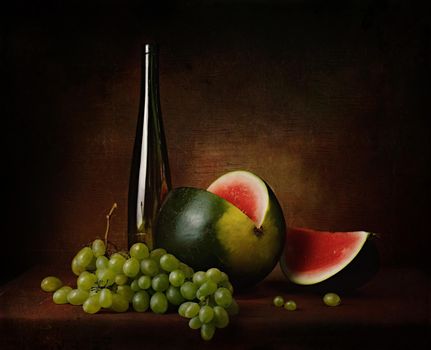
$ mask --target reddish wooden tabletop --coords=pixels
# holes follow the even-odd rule
[[[412,269],[382,269],[372,281],[355,294],[342,296],[342,305],[333,308],[324,306],[320,295],[293,291],[286,282],[278,268],[262,283],[246,293],[235,293],[241,309],[239,315],[232,318],[231,323],[226,329],[217,331],[214,339],[208,343],[201,340],[199,333],[188,328],[187,321],[176,314],[157,315],[150,312],[143,313],[129,312],[120,314],[107,312],[91,315],[85,314],[79,306],[55,305],[51,299],[51,293],[45,293],[39,289],[40,280],[47,275],[55,274],[72,283],[74,279],[71,273],[46,266],[37,266],[0,288],[0,349],[40,348],[51,349],[117,349],[137,347],[143,348],[233,348],[344,349],[392,349],[396,348],[429,349],[430,341],[430,282],[428,276],[420,271]],[[293,312],[272,306],[271,301],[276,294],[296,300],[299,309]]]

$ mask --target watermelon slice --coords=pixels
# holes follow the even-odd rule
[[[257,176],[249,172],[240,170],[227,173],[215,180],[206,190],[223,198],[238,208],[254,221],[257,227],[261,227],[265,217],[269,201],[269,195],[267,186],[263,180]]]
[[[289,228],[286,239],[286,246],[280,262],[282,270],[288,279],[293,282],[300,285],[310,285],[317,284],[335,277],[355,260],[364,248],[365,244],[369,241],[370,233],[365,231],[345,232],[328,232],[320,231],[304,228]],[[365,261],[356,264],[361,268],[353,273],[359,276],[359,270],[369,270],[371,273],[372,260],[374,261],[375,252],[372,253],[373,260],[369,256]],[[350,276],[350,280],[356,276]]]

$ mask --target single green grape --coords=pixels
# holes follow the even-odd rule
[[[326,293],[323,298],[323,302],[328,306],[337,306],[341,303],[341,299],[338,294],[334,293]]]
[[[219,282],[224,282],[229,281],[229,277],[228,276],[225,272],[221,271],[221,281]]]
[[[140,263],[141,272],[144,274],[149,276],[152,277],[156,276],[160,271],[159,265],[158,265],[157,261],[152,258],[144,258]]]
[[[179,287],[184,284],[185,280],[185,275],[183,271],[179,269],[175,270],[173,270],[169,275],[169,280],[170,284],[176,287]]]
[[[105,288],[101,290],[99,294],[99,303],[101,307],[106,308],[110,308],[112,305],[112,293],[110,289]]]
[[[214,316],[214,313],[213,308],[207,305],[206,305],[202,307],[201,307],[199,312],[199,316],[200,320],[203,324],[205,323],[209,323],[213,320]]]
[[[217,284],[221,282],[223,279],[223,277],[221,271],[217,268],[211,268],[206,271],[206,276]]]
[[[180,288],[181,295],[187,300],[192,300],[196,298],[197,286],[195,283],[188,281],[184,283]]]
[[[229,323],[229,315],[225,309],[223,307],[219,306],[214,306],[213,310],[214,312],[214,325],[218,328],[226,328]]]
[[[128,252],[124,251],[118,251],[114,253],[108,258],[112,258],[123,257],[125,259],[127,259],[129,257]]]
[[[186,310],[188,307],[192,302],[190,301],[185,301],[187,302],[183,302],[179,307],[178,310],[178,314],[183,317],[187,317],[185,315]]]
[[[150,303],[150,307],[153,312],[159,314],[163,314],[167,311],[168,307],[168,301],[165,295],[161,292],[157,292],[151,296]]]
[[[145,290],[151,287],[152,283],[152,280],[150,276],[146,275],[141,275],[137,281],[139,289],[143,289]]]
[[[161,257],[162,256],[168,252],[163,248],[156,248],[150,252],[150,258],[157,262],[158,265]]]
[[[172,286],[169,286],[165,293],[166,296],[169,302],[174,305],[179,305],[185,301],[184,297],[182,296],[179,288],[171,285]]]
[[[134,310],[138,312],[145,312],[149,307],[150,302],[150,298],[147,292],[143,290],[142,290],[135,293],[132,299],[132,305]]]
[[[73,273],[77,276],[79,276],[82,272],[86,270],[86,268],[79,265],[77,260],[76,257],[74,257],[71,263],[71,269]]]
[[[121,273],[122,274],[117,274],[114,279],[114,283],[116,283],[118,285],[124,285],[128,282],[128,278],[125,274]]]
[[[185,317],[188,318],[192,318],[198,315],[200,311],[200,307],[198,303],[192,302],[187,306],[187,307],[184,313]]]
[[[138,282],[138,278],[134,279],[130,284],[130,288],[131,286],[132,291],[137,292],[142,289],[139,286]]]
[[[160,267],[164,270],[168,272],[171,272],[179,268],[179,261],[174,255],[167,253],[160,257]]]
[[[99,303],[99,295],[91,295],[83,304],[83,309],[86,313],[93,314],[98,312],[101,308],[100,304]]]
[[[97,239],[93,241],[92,246],[92,250],[93,254],[96,258],[102,256],[104,256],[106,252],[106,247],[104,241],[100,239]]]
[[[75,305],[82,305],[89,297],[89,292],[84,290],[78,289],[73,289],[68,293],[67,297],[67,300],[70,304]]]
[[[126,261],[126,258],[120,254],[118,253],[116,253],[112,255],[109,260],[109,268],[117,274],[122,273],[123,273],[123,266]]]
[[[214,299],[217,305],[221,306],[224,308],[228,308],[232,302],[232,295],[230,291],[227,288],[221,287],[219,288],[218,288],[214,294]]]
[[[231,316],[237,315],[239,312],[239,306],[235,299],[232,299],[232,302],[230,306],[226,309],[227,313]]]
[[[287,310],[292,311],[296,310],[297,306],[296,302],[292,300],[288,300],[284,305],[284,308]]]
[[[116,274],[111,268],[107,268],[109,269],[98,270],[97,272],[97,276],[98,282],[100,286],[105,287],[113,285],[115,280]]]
[[[123,296],[116,293],[112,293],[112,302],[111,309],[116,312],[123,312],[127,311],[129,307],[129,303]]]
[[[218,286],[226,288],[231,292],[232,295],[234,292],[234,288],[230,281],[228,280],[224,280],[218,284],[220,285]]]
[[[67,297],[68,293],[73,289],[69,286],[62,286],[53,293],[53,302],[56,304],[64,304],[68,303]]]
[[[98,256],[96,259],[96,268],[99,269],[104,269],[109,267],[109,260],[106,256],[102,255],[103,256]]]
[[[77,285],[78,289],[86,290],[89,291],[93,285],[94,285],[97,280],[97,278],[94,274],[87,271],[85,271],[81,273],[77,280]]]
[[[169,286],[169,278],[167,274],[165,273],[159,273],[159,274],[153,277],[152,280],[152,288],[157,292],[161,292],[167,290]]]
[[[202,324],[202,323],[199,318],[199,316],[196,316],[190,319],[188,324],[191,329],[196,329],[194,330],[201,328]]]
[[[130,247],[130,248],[129,252],[130,256],[139,260],[139,261],[145,258],[148,258],[149,256],[149,250],[146,244],[139,242],[134,244]]]
[[[134,293],[134,292],[130,286],[128,285],[122,285],[117,287],[117,294],[121,295],[122,296],[130,303],[132,300]]]
[[[101,274],[104,269],[105,271],[105,268],[101,268],[103,269],[97,269],[94,273],[98,281],[99,281],[99,277]]]
[[[217,289],[217,285],[213,280],[209,279],[207,281],[202,284],[199,288],[196,293],[196,297],[200,300],[203,300],[208,296],[214,293]]]
[[[85,268],[92,262],[94,255],[92,249],[89,247],[84,247],[78,252],[76,256],[77,264],[82,267]]]
[[[199,287],[205,282],[206,282],[208,278],[205,272],[203,271],[198,271],[194,273],[192,278],[193,282],[194,283]]]
[[[207,341],[212,339],[215,333],[215,327],[214,323],[203,323],[200,329],[202,339]]]
[[[138,259],[133,257],[131,257],[124,262],[123,267],[123,271],[125,275],[129,277],[133,277],[137,276],[140,271],[140,264]]]
[[[186,279],[191,279],[193,276],[194,272],[192,268],[186,264],[182,262],[180,262],[179,267],[180,270],[183,271],[184,274]]]
[[[276,307],[280,307],[284,305],[284,300],[282,296],[276,296],[275,298],[274,296],[273,303]]]
[[[54,292],[58,289],[63,285],[62,281],[57,277],[53,276],[47,276],[49,277],[45,277],[41,282],[41,289],[46,292]]]
[[[96,268],[96,263],[97,259],[94,255],[92,259],[89,264],[88,266],[87,264],[86,270],[89,271],[95,271],[97,267]]]

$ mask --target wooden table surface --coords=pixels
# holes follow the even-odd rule
[[[0,349],[32,349],[37,348],[52,349],[101,349],[146,348],[242,348],[335,349],[395,349],[399,348],[420,349],[430,349],[430,281],[427,275],[416,269],[382,269],[370,283],[354,294],[342,296],[342,305],[331,308],[323,305],[321,295],[294,290],[284,279],[278,267],[270,274],[266,280],[251,290],[234,294],[240,306],[240,314],[232,318],[229,327],[217,331],[212,341],[204,343],[198,332],[188,328],[187,321],[175,313],[157,315],[150,312],[140,313],[130,311],[122,314],[105,312],[93,315],[85,314],[79,306],[56,305],[52,302],[51,293],[44,293],[39,286],[42,278],[51,274],[59,275],[64,281],[73,283],[74,278],[70,272],[46,266],[37,266],[0,288]],[[272,306],[271,300],[277,294],[297,301],[298,309],[293,312]]]

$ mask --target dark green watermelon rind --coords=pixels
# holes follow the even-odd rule
[[[174,254],[183,262],[194,268],[207,269],[212,267],[219,266],[220,257],[223,257],[225,253],[215,236],[210,233],[214,231],[214,223],[223,215],[225,208],[225,201],[221,198],[211,193],[204,190],[188,187],[183,187],[172,190],[167,196],[161,207],[156,223],[155,247],[161,247]],[[199,216],[192,216],[199,211]],[[205,232],[209,234],[202,235],[201,232]]]

